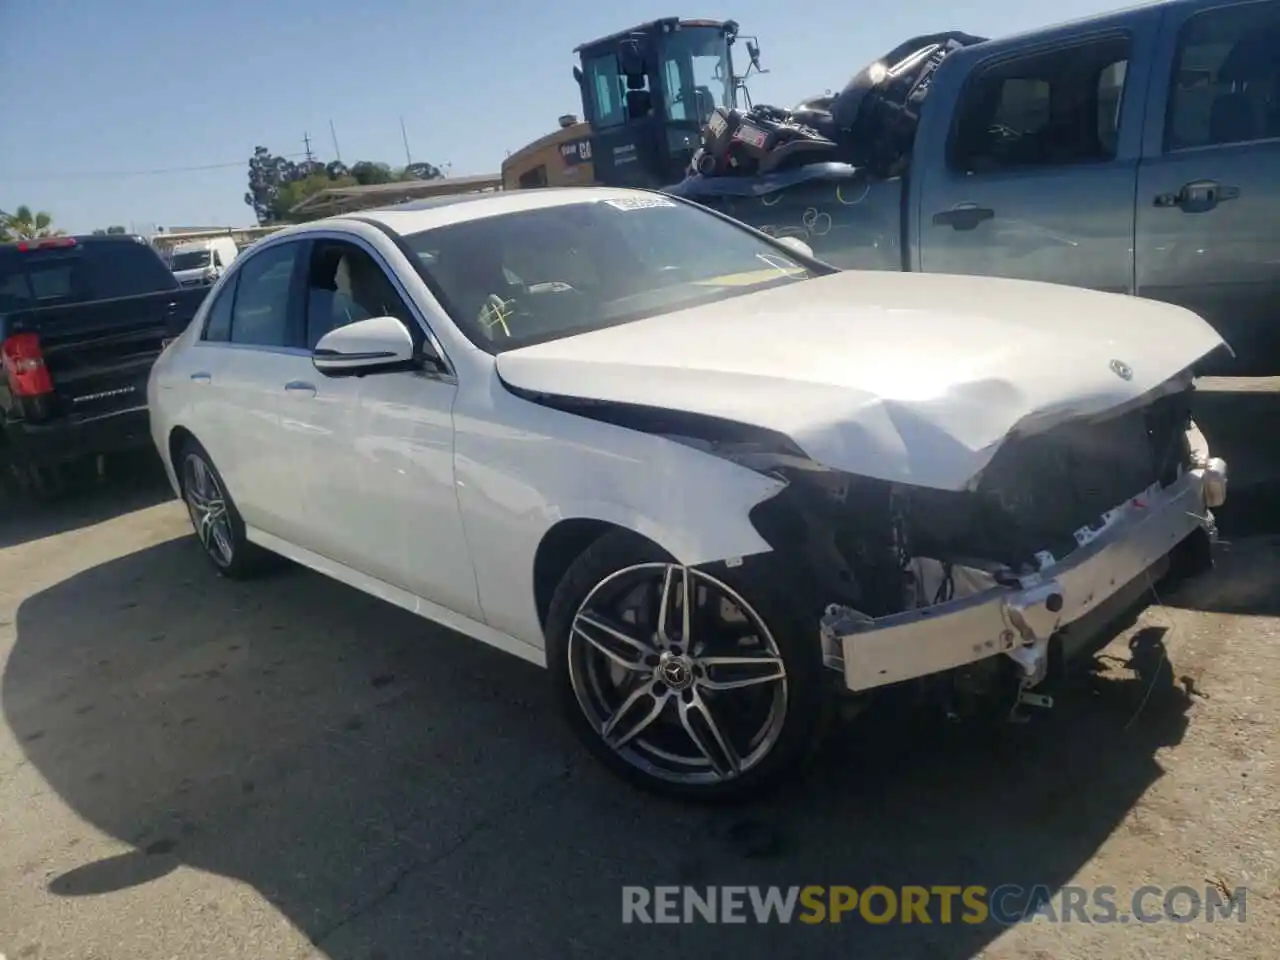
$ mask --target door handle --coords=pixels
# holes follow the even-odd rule
[[[302,381],[291,381],[284,386],[286,392],[293,395],[315,396],[316,392],[316,388],[314,384]]]
[[[199,372],[190,374],[190,379],[193,383],[202,384],[207,384],[211,383],[211,374],[204,372]]]
[[[956,205],[949,210],[933,214],[932,220],[935,225],[952,227],[952,229],[966,231],[975,229],[980,223],[994,218],[995,214],[993,209],[982,207],[970,202],[964,202]]]
[[[1177,207],[1188,213],[1206,212],[1215,208],[1219,203],[1238,198],[1241,192],[1237,186],[1221,184],[1211,180],[1199,180],[1184,184],[1178,191],[1156,195],[1153,205],[1160,208],[1170,208]]]

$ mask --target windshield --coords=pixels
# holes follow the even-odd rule
[[[720,28],[706,27],[685,27],[662,40],[663,82],[667,114],[670,119],[693,121],[703,126],[717,106],[733,106],[733,87],[727,41]]]
[[[444,305],[467,337],[487,352],[494,353],[731,298],[781,284],[802,282],[820,271],[801,264],[784,249],[698,207],[657,195],[636,195],[562,205],[468,221],[407,236],[406,241],[419,258]]]
[[[205,250],[178,252],[173,255],[170,268],[175,271],[196,269],[210,266],[210,251]]]

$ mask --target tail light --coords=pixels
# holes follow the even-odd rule
[[[10,390],[16,396],[34,397],[53,393],[53,383],[45,363],[38,335],[31,333],[17,333],[6,338],[0,346],[0,351]]]
[[[51,237],[19,241],[16,248],[21,252],[29,252],[41,249],[69,248],[78,246],[74,237]]]

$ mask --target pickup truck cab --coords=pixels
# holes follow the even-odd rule
[[[1280,374],[1280,58],[1280,0],[1171,0],[963,47],[941,62],[924,101],[903,175],[878,179],[845,164],[825,163],[758,178],[690,178],[669,191],[718,209],[775,236],[795,236],[835,267],[994,276],[1053,282],[1162,300],[1191,309],[1217,329],[1232,348],[1203,369],[1244,374]]]
[[[183,332],[209,288],[182,289],[155,250],[142,237],[123,235],[40,238],[0,245],[0,351],[4,375],[0,379],[0,462],[9,476],[34,493],[51,493],[56,487],[61,465],[80,458],[149,445],[146,386],[150,369],[166,342]]]

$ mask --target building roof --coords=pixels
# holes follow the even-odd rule
[[[326,188],[306,198],[290,209],[290,214],[311,217],[325,216],[414,199],[501,189],[502,181],[500,174],[401,181],[375,185]]]

